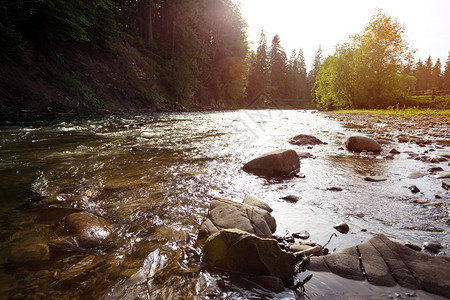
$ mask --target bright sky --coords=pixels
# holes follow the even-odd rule
[[[322,48],[324,58],[333,54],[335,46],[348,40],[349,35],[361,32],[369,21],[376,8],[382,9],[384,13],[404,24],[406,31],[406,38],[409,42],[411,47],[418,50],[415,54],[415,58],[425,60],[430,54],[434,64],[438,57],[444,66],[449,54],[450,48],[450,0],[293,0],[235,0],[241,3],[241,12],[248,26],[248,35],[251,49],[256,50],[259,40],[261,30],[264,28],[269,48],[272,38],[277,33],[280,37],[282,46],[289,57],[293,49],[297,50],[301,48],[304,52],[307,68],[310,69],[314,55],[320,44]]]

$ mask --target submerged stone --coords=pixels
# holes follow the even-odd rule
[[[202,261],[215,267],[226,270],[249,274],[267,276],[274,276],[280,278],[286,284],[290,284],[293,280],[296,259],[292,253],[288,253],[282,250],[275,239],[262,238],[237,229],[224,229],[210,236],[206,241],[202,251]]]
[[[311,135],[300,134],[298,135],[293,137],[288,141],[290,144],[299,145],[314,145],[323,144],[323,142],[317,138]]]
[[[387,179],[387,178],[380,176],[366,176],[364,179],[365,181],[374,182],[386,181]]]
[[[111,227],[109,223],[103,218],[95,215],[88,212],[76,212],[78,213],[73,213],[65,217],[63,221],[63,226],[73,240],[76,245],[83,248],[90,248],[99,246],[111,233]]]

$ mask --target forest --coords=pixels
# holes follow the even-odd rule
[[[94,50],[97,56],[111,56],[117,49],[118,43],[125,41],[133,47],[154,75],[154,81],[136,89],[134,98],[145,99],[151,105],[162,103],[170,108],[172,103],[181,103],[181,107],[192,108],[200,107],[233,108],[244,107],[258,95],[264,93],[273,98],[295,99],[311,99],[320,109],[385,107],[405,102],[406,97],[419,90],[437,90],[450,89],[450,54],[444,68],[439,58],[434,64],[430,56],[426,61],[413,62],[413,52],[404,38],[404,27],[397,21],[387,16],[380,11],[376,12],[362,33],[352,36],[349,41],[336,47],[335,53],[324,60],[319,46],[308,73],[302,49],[295,50],[288,56],[282,46],[281,36],[275,35],[271,40],[270,46],[263,30],[256,51],[250,51],[246,32],[246,24],[237,5],[232,0],[111,0],[89,1],[34,0],[20,1],[7,0],[0,5],[0,53],[3,62],[16,62],[25,66],[21,56],[29,50],[55,56],[51,64],[65,65],[55,48],[72,47],[74,43]],[[112,109],[115,107],[102,105],[101,95],[96,95],[96,87],[90,86],[92,80],[78,70],[67,70],[50,75],[67,79],[54,85],[71,85],[64,94],[74,103],[87,102],[92,106]],[[11,73],[4,70],[0,72],[0,87],[4,90],[11,90]],[[13,106],[4,104],[12,98],[17,98],[20,83],[15,83],[15,90],[2,94],[4,111]],[[63,100],[51,98],[52,103]]]

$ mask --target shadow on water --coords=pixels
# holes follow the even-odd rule
[[[372,233],[384,233],[394,239],[419,243],[430,238],[443,240],[449,228],[446,204],[449,194],[440,192],[441,199],[435,198],[436,190],[441,191],[440,181],[429,176],[415,182],[422,190],[422,195],[412,195],[407,187],[410,183],[403,174],[409,169],[422,170],[424,166],[403,156],[390,162],[379,156],[352,153],[338,149],[354,130],[312,112],[286,111],[248,111],[197,113],[166,113],[146,115],[108,116],[90,119],[67,119],[4,124],[0,128],[0,188],[1,192],[0,227],[0,298],[85,299],[170,299],[202,297],[210,300],[218,297],[238,299],[291,299],[298,296],[288,289],[281,293],[271,293],[230,275],[211,273],[201,269],[200,261],[201,251],[195,244],[199,224],[203,221],[212,197],[218,195],[241,201],[245,195],[252,194],[267,202],[274,210],[279,235],[308,229],[312,240],[324,244],[334,231],[332,225],[342,221],[349,223],[352,233],[332,240],[329,247],[338,250],[367,240]],[[350,297],[376,299],[410,292],[399,287],[383,288],[336,278],[327,274],[314,273],[314,279],[307,284],[305,299],[346,299]],[[281,148],[291,148],[299,152],[310,152],[313,156],[301,160],[301,171],[305,176],[276,180],[268,180],[241,171],[243,163],[261,154]],[[101,246],[93,249],[81,249],[69,243],[61,245],[61,226],[65,216],[78,211],[86,211],[104,218],[112,227],[112,232]],[[290,145],[287,140],[298,133],[312,134],[328,143],[310,148]],[[386,182],[368,183],[362,179],[371,174],[387,176]],[[295,203],[279,199],[290,194],[298,196],[299,201]],[[341,193],[327,190],[328,185],[342,187]],[[418,299],[432,299],[426,293],[416,292]]]

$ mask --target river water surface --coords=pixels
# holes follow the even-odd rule
[[[409,291],[400,287],[384,288],[339,278],[334,275],[316,272],[306,287],[305,296],[299,296],[289,289],[281,293],[271,293],[224,274],[214,274],[202,269],[200,264],[201,250],[195,245],[198,227],[204,219],[211,199],[218,194],[241,202],[246,195],[254,195],[267,202],[274,210],[273,215],[277,221],[277,234],[283,236],[306,229],[314,242],[325,244],[334,230],[332,225],[345,221],[350,225],[350,233],[333,238],[328,246],[330,250],[339,250],[368,240],[373,233],[383,233],[393,240],[421,244],[426,241],[437,240],[444,244],[449,244],[449,193],[441,188],[441,181],[427,171],[431,164],[409,159],[405,151],[419,153],[433,147],[433,155],[449,154],[448,147],[437,147],[433,144],[426,149],[410,144],[389,144],[381,155],[355,154],[341,148],[347,137],[356,133],[358,128],[352,128],[313,111],[277,110],[244,111],[188,113],[165,113],[43,120],[30,122],[2,122],[0,129],[0,189],[1,193],[0,228],[0,298],[25,299],[187,299],[191,298],[268,299],[385,299],[405,296],[409,299],[438,299],[433,295],[420,291]],[[48,243],[56,238],[56,230],[63,217],[75,211],[88,211],[103,217],[113,226],[113,233],[103,246],[89,251],[74,249],[52,253],[49,260],[39,262],[9,263],[8,257],[28,243]],[[311,153],[312,157],[301,159],[301,176],[283,180],[265,179],[240,170],[245,162],[267,152],[285,148]],[[298,134],[311,134],[327,143],[309,148],[288,144],[289,138]],[[371,174],[386,176],[385,182],[365,182],[363,177]],[[384,156],[392,147],[402,152],[393,160],[384,160]],[[418,179],[407,179],[406,175],[414,171],[419,171],[427,175]],[[291,194],[301,198],[295,204],[279,198]],[[408,187],[413,184],[420,188],[420,193],[412,194]],[[342,187],[340,192],[326,190],[329,186]],[[448,163],[440,163],[445,172],[450,172]],[[309,273],[300,273],[299,280]]]

